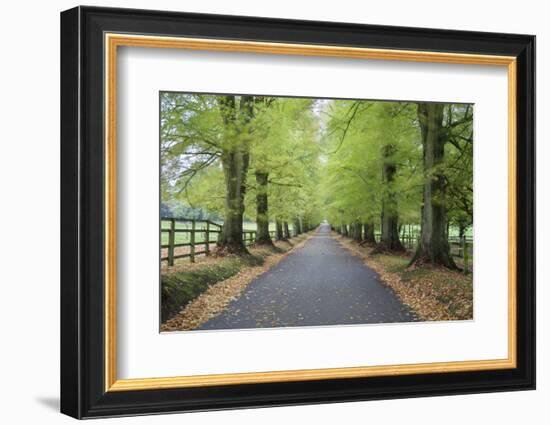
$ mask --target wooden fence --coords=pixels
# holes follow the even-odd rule
[[[220,224],[207,220],[184,219],[168,218],[161,218],[161,249],[167,249],[167,256],[161,256],[161,261],[167,261],[169,266],[173,266],[176,259],[189,258],[191,262],[195,262],[195,257],[201,255],[209,255],[211,252],[211,246],[216,245],[223,226]],[[256,230],[243,230],[243,241],[246,246],[254,244],[256,240]],[[176,248],[184,248],[188,248],[185,253],[176,253]],[[162,243],[162,234],[167,234],[167,243]],[[162,227],[162,222],[169,223],[169,227],[165,228]],[[270,230],[270,237],[275,238],[275,232]]]
[[[450,247],[451,253],[452,255],[461,259],[463,263],[462,267],[465,273],[471,270],[471,266],[474,265],[470,263],[473,256],[473,239],[464,237],[450,237],[448,240]]]
[[[448,239],[451,255],[455,257],[455,262],[463,269],[464,273],[472,272],[473,242],[473,238],[453,236],[449,236]],[[399,234],[399,238],[403,246],[411,253],[415,251],[418,245],[420,236],[420,232],[409,225],[405,225],[401,227]],[[334,226],[333,230],[340,234],[344,234],[349,236],[352,226],[348,225]],[[381,235],[379,231],[375,231],[374,238],[376,243],[380,243]]]
[[[469,238],[465,237],[461,238],[457,236],[455,237],[449,237],[448,240],[450,247],[451,255],[461,259],[463,263],[463,268],[467,273],[471,268],[471,260],[473,256],[473,238]],[[417,233],[410,233],[402,232],[399,236],[401,242],[408,251],[414,251],[418,245],[420,235]],[[381,234],[376,231],[375,236],[376,243],[380,241]]]

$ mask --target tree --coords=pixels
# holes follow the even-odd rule
[[[324,185],[325,195],[326,214],[332,222],[338,224],[346,235],[348,223],[364,223],[365,233],[351,231],[355,239],[364,238],[366,243],[375,243],[375,227],[378,222],[382,236],[377,251],[403,251],[398,232],[400,216],[413,217],[418,206],[419,192],[416,174],[419,158],[417,146],[418,130],[411,121],[415,113],[412,104],[392,102],[366,102],[334,101],[331,108],[325,140],[329,152],[326,170],[328,178]]]
[[[242,254],[248,252],[243,241],[243,229],[244,199],[246,191],[246,182],[250,158],[250,134],[252,130],[250,124],[254,116],[254,96],[220,96],[219,103],[225,129],[225,142],[222,149],[221,160],[224,173],[226,190],[224,223],[218,244],[219,248],[216,254]]]
[[[275,98],[260,96],[206,95],[175,93],[161,93],[161,197],[164,203],[178,198],[191,207],[198,206],[202,214],[223,216],[223,229],[219,239],[218,253],[247,254],[242,238],[244,220],[256,219],[258,243],[271,244],[269,229],[270,218],[281,221],[279,236],[283,238],[290,235],[290,223],[297,219],[315,221],[316,215],[319,153],[318,142],[318,121],[312,111],[315,101],[309,99]],[[301,232],[300,226],[295,226],[294,233]]]
[[[423,161],[424,177],[421,235],[417,251],[411,262],[419,264],[427,262],[435,264],[439,264],[452,269],[457,268],[450,253],[447,231],[446,190],[446,179],[443,164],[446,138],[447,134],[443,126],[444,110],[444,105],[437,103],[419,103],[417,107],[418,113],[418,120],[420,125],[423,150]]]
[[[462,238],[469,227],[473,225],[473,130],[472,105],[446,105],[446,137],[444,166],[447,185],[447,215],[448,223],[458,227],[458,236]]]
[[[250,161],[250,139],[254,131],[253,124],[255,100],[253,96],[221,96],[175,93],[161,93],[161,184],[163,197],[182,197],[192,204],[194,198],[205,201],[200,205],[207,203],[214,208],[219,208],[222,199],[224,223],[222,232],[220,236],[218,254],[246,254],[247,250],[242,240],[244,205],[248,170]],[[223,175],[223,187],[217,183]],[[212,192],[205,190],[211,182]]]
[[[364,244],[372,244],[372,245],[376,243],[375,234],[375,229],[373,224],[371,223],[365,223],[363,224],[364,232],[362,242]]]
[[[398,202],[394,183],[397,167],[395,160],[396,146],[389,142],[382,147],[382,172],[384,187],[384,193],[382,201],[381,224],[381,236],[379,245],[377,247],[377,251],[404,251],[404,248],[400,241],[398,228],[399,220]]]
[[[257,239],[259,243],[272,244],[269,232],[269,219],[275,219],[275,236],[278,240],[290,238],[289,222],[294,222],[297,216],[304,218],[309,207],[313,207],[317,199],[315,195],[318,178],[315,176],[318,157],[317,131],[318,125],[312,114],[313,101],[309,99],[283,98],[264,98],[266,106],[257,118],[255,135],[251,150],[251,166],[255,176]],[[295,232],[300,229],[294,224]]]
[[[257,171],[255,172],[256,182],[256,221],[257,225],[256,244],[273,245],[269,231],[268,198],[268,178],[269,174],[267,172]]]
[[[372,108],[376,109],[375,105],[368,102],[346,101],[340,101],[336,100],[325,103],[326,125],[323,140],[326,158],[323,169],[322,197],[324,201],[324,216],[344,235],[348,234],[348,223],[364,222],[373,223],[379,216],[379,187],[380,189],[377,145],[377,139],[372,131],[365,131],[370,125],[369,118],[372,114]],[[358,231],[356,237],[360,237]]]

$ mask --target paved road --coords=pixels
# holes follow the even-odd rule
[[[307,241],[303,247],[291,253],[267,272],[257,277],[247,288],[240,298],[232,302],[223,313],[202,325],[199,329],[236,329],[299,326],[377,323],[406,322],[418,320],[405,304],[404,306],[390,289],[381,283],[377,274],[365,265],[361,259],[351,254],[330,236],[330,228],[328,224],[323,224],[315,235]]]

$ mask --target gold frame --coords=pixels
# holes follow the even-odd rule
[[[122,391],[262,383],[380,376],[491,370],[515,368],[517,364],[516,349],[516,254],[517,250],[516,231],[516,63],[516,57],[434,52],[277,43],[151,36],[106,33],[105,40],[105,202],[105,391]],[[508,75],[508,357],[504,359],[356,367],[224,374],[132,379],[117,379],[116,368],[116,136],[117,50],[118,46],[125,46],[257,53],[403,61],[502,66],[507,67]]]

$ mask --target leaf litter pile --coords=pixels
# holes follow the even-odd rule
[[[443,267],[426,265],[419,267],[408,267],[410,256],[398,254],[372,254],[372,247],[362,247],[352,240],[339,236],[335,236],[342,246],[355,255],[363,259],[366,265],[378,273],[382,281],[394,291],[404,304],[410,307],[422,320],[429,321],[460,320],[473,320],[473,290],[472,275],[450,270]]]
[[[161,326],[161,332],[193,330],[225,310],[231,301],[236,300],[254,279],[274,266],[292,251],[301,247],[312,234],[303,234],[288,241],[275,241],[275,249],[263,247],[253,247],[249,249],[253,257],[261,261],[244,261],[236,257],[203,257],[194,264],[181,262],[173,267],[168,271],[163,269],[163,305],[165,302],[166,282],[183,275],[194,280],[207,276],[214,282],[206,283],[206,289],[200,289],[201,293],[195,296],[176,314],[167,319]],[[231,277],[223,278],[226,268]],[[235,267],[236,263],[237,270],[231,273],[231,267]]]

